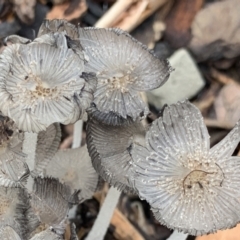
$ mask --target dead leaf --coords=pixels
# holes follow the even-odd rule
[[[191,38],[190,28],[193,20],[196,14],[201,8],[204,2],[204,0],[194,0],[196,1],[188,0],[178,0],[180,1],[176,1],[174,5],[166,19],[166,26],[165,37],[172,47],[177,48],[183,47],[187,45]]]
[[[192,27],[192,33],[193,37],[191,41],[189,46],[192,51],[196,56],[199,61],[203,61],[211,58],[215,59],[226,58],[233,58],[240,55],[240,16],[238,7],[240,3],[240,0],[233,0],[229,1],[225,0],[226,1],[219,1],[212,3],[208,5],[197,14],[193,22]]]
[[[84,0],[75,0],[73,1],[67,2],[60,5],[55,5],[52,9],[47,15],[46,18],[51,20],[54,19],[65,19],[69,21],[76,19],[82,16],[85,12],[87,9],[86,1]]]
[[[232,83],[234,84],[229,84],[223,87],[216,99],[215,98],[214,106],[217,118],[217,120],[227,126],[232,127],[233,127],[240,118],[240,86],[237,84]]]
[[[197,239],[195,240],[239,240],[240,232],[240,224],[235,227],[236,228],[230,229],[228,229],[223,231],[219,231],[215,234],[211,234],[195,238]]]

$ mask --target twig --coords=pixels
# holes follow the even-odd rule
[[[213,67],[211,70],[211,74],[214,79],[225,85],[226,84],[236,83],[236,81],[230,77],[224,74],[223,74],[215,69]]]
[[[101,28],[105,27],[109,27],[113,25],[117,20],[117,17],[129,7],[132,3],[136,1],[137,0],[118,0],[103,16],[95,25],[97,27]]]
[[[117,188],[111,187],[108,193],[100,210],[97,218],[89,234],[86,239],[87,240],[103,240],[106,233],[112,217],[114,210],[115,209],[119,199],[121,192],[116,189]]]
[[[186,240],[188,236],[189,235],[181,232],[178,232],[176,229],[167,240]]]
[[[230,129],[234,126],[228,124],[227,122],[221,122],[215,119],[205,118],[204,121],[206,126],[209,127],[213,127],[225,129]]]
[[[35,153],[36,151],[38,134],[36,133],[29,133],[28,132],[24,133],[23,151],[26,155],[27,153],[27,158],[26,162],[30,171],[30,172],[34,170],[35,166]],[[31,192],[33,185],[33,179],[30,175],[27,182],[27,189]]]

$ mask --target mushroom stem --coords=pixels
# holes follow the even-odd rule
[[[186,240],[188,236],[188,234],[180,232],[179,232],[176,230],[174,230],[174,231],[171,235],[167,240]]]
[[[24,134],[23,151],[26,155],[27,153],[27,158],[26,162],[31,173],[34,170],[35,166],[35,155],[37,143],[38,138],[38,134],[36,133],[31,133],[25,132]],[[33,179],[30,174],[27,182],[27,186],[26,186],[29,191],[33,190],[32,189],[33,183]]]
[[[82,134],[83,121],[82,120],[78,120],[74,125],[73,138],[72,148],[77,148],[81,146]],[[69,209],[68,217],[69,219],[73,219],[76,215],[77,207],[79,205],[74,205],[73,207]]]
[[[78,120],[74,125],[73,140],[72,148],[77,148],[81,146],[82,134],[83,121],[82,120]]]
[[[97,239],[99,240],[103,240],[106,233],[112,217],[114,211],[118,202],[121,192],[115,188],[113,187],[112,186],[109,190],[107,195],[104,201],[97,218],[91,230],[86,239],[87,240],[93,240]]]

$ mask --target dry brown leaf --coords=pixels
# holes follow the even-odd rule
[[[235,228],[222,231],[218,231],[216,234],[212,234],[199,237],[196,238],[196,240],[239,240],[240,238],[240,224],[235,227]]]
[[[64,3],[60,5],[55,5],[52,9],[47,15],[46,18],[51,20],[54,19],[65,19],[69,21],[76,19],[82,16],[85,12],[87,9],[86,1],[84,0],[74,0],[76,1],[72,1]]]
[[[187,45],[191,38],[190,28],[193,20],[196,14],[201,8],[204,2],[204,0],[194,0],[196,1],[188,0],[177,0],[179,1],[175,1],[175,3],[169,14],[166,19],[166,24],[167,26],[165,34],[165,37],[173,47],[178,48],[183,47]]]
[[[215,100],[214,105],[217,118],[218,121],[225,124],[226,126],[233,127],[240,118],[240,86],[237,84],[229,84],[225,86],[224,86]]]
[[[197,57],[199,61],[203,61],[210,58],[217,59],[224,57],[225,58],[233,58],[240,55],[240,19],[239,8],[240,0],[233,0],[229,1],[225,0],[226,1],[218,1],[208,5],[197,14],[193,22],[192,27],[192,33],[193,37],[190,44],[190,48]]]

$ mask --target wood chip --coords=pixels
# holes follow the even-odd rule
[[[115,209],[114,214],[111,220],[111,224],[115,227],[115,230],[113,234],[115,237],[115,238],[123,240],[144,240],[143,236],[140,234],[128,220],[119,210]]]
[[[204,2],[204,0],[194,0],[196,1],[188,0],[178,0],[180,1],[176,1],[174,5],[166,19],[166,23],[167,27],[166,29],[165,36],[167,40],[171,45],[173,47],[178,48],[182,47],[187,46],[187,45],[191,38],[190,28],[193,20],[196,14],[201,8]]]

